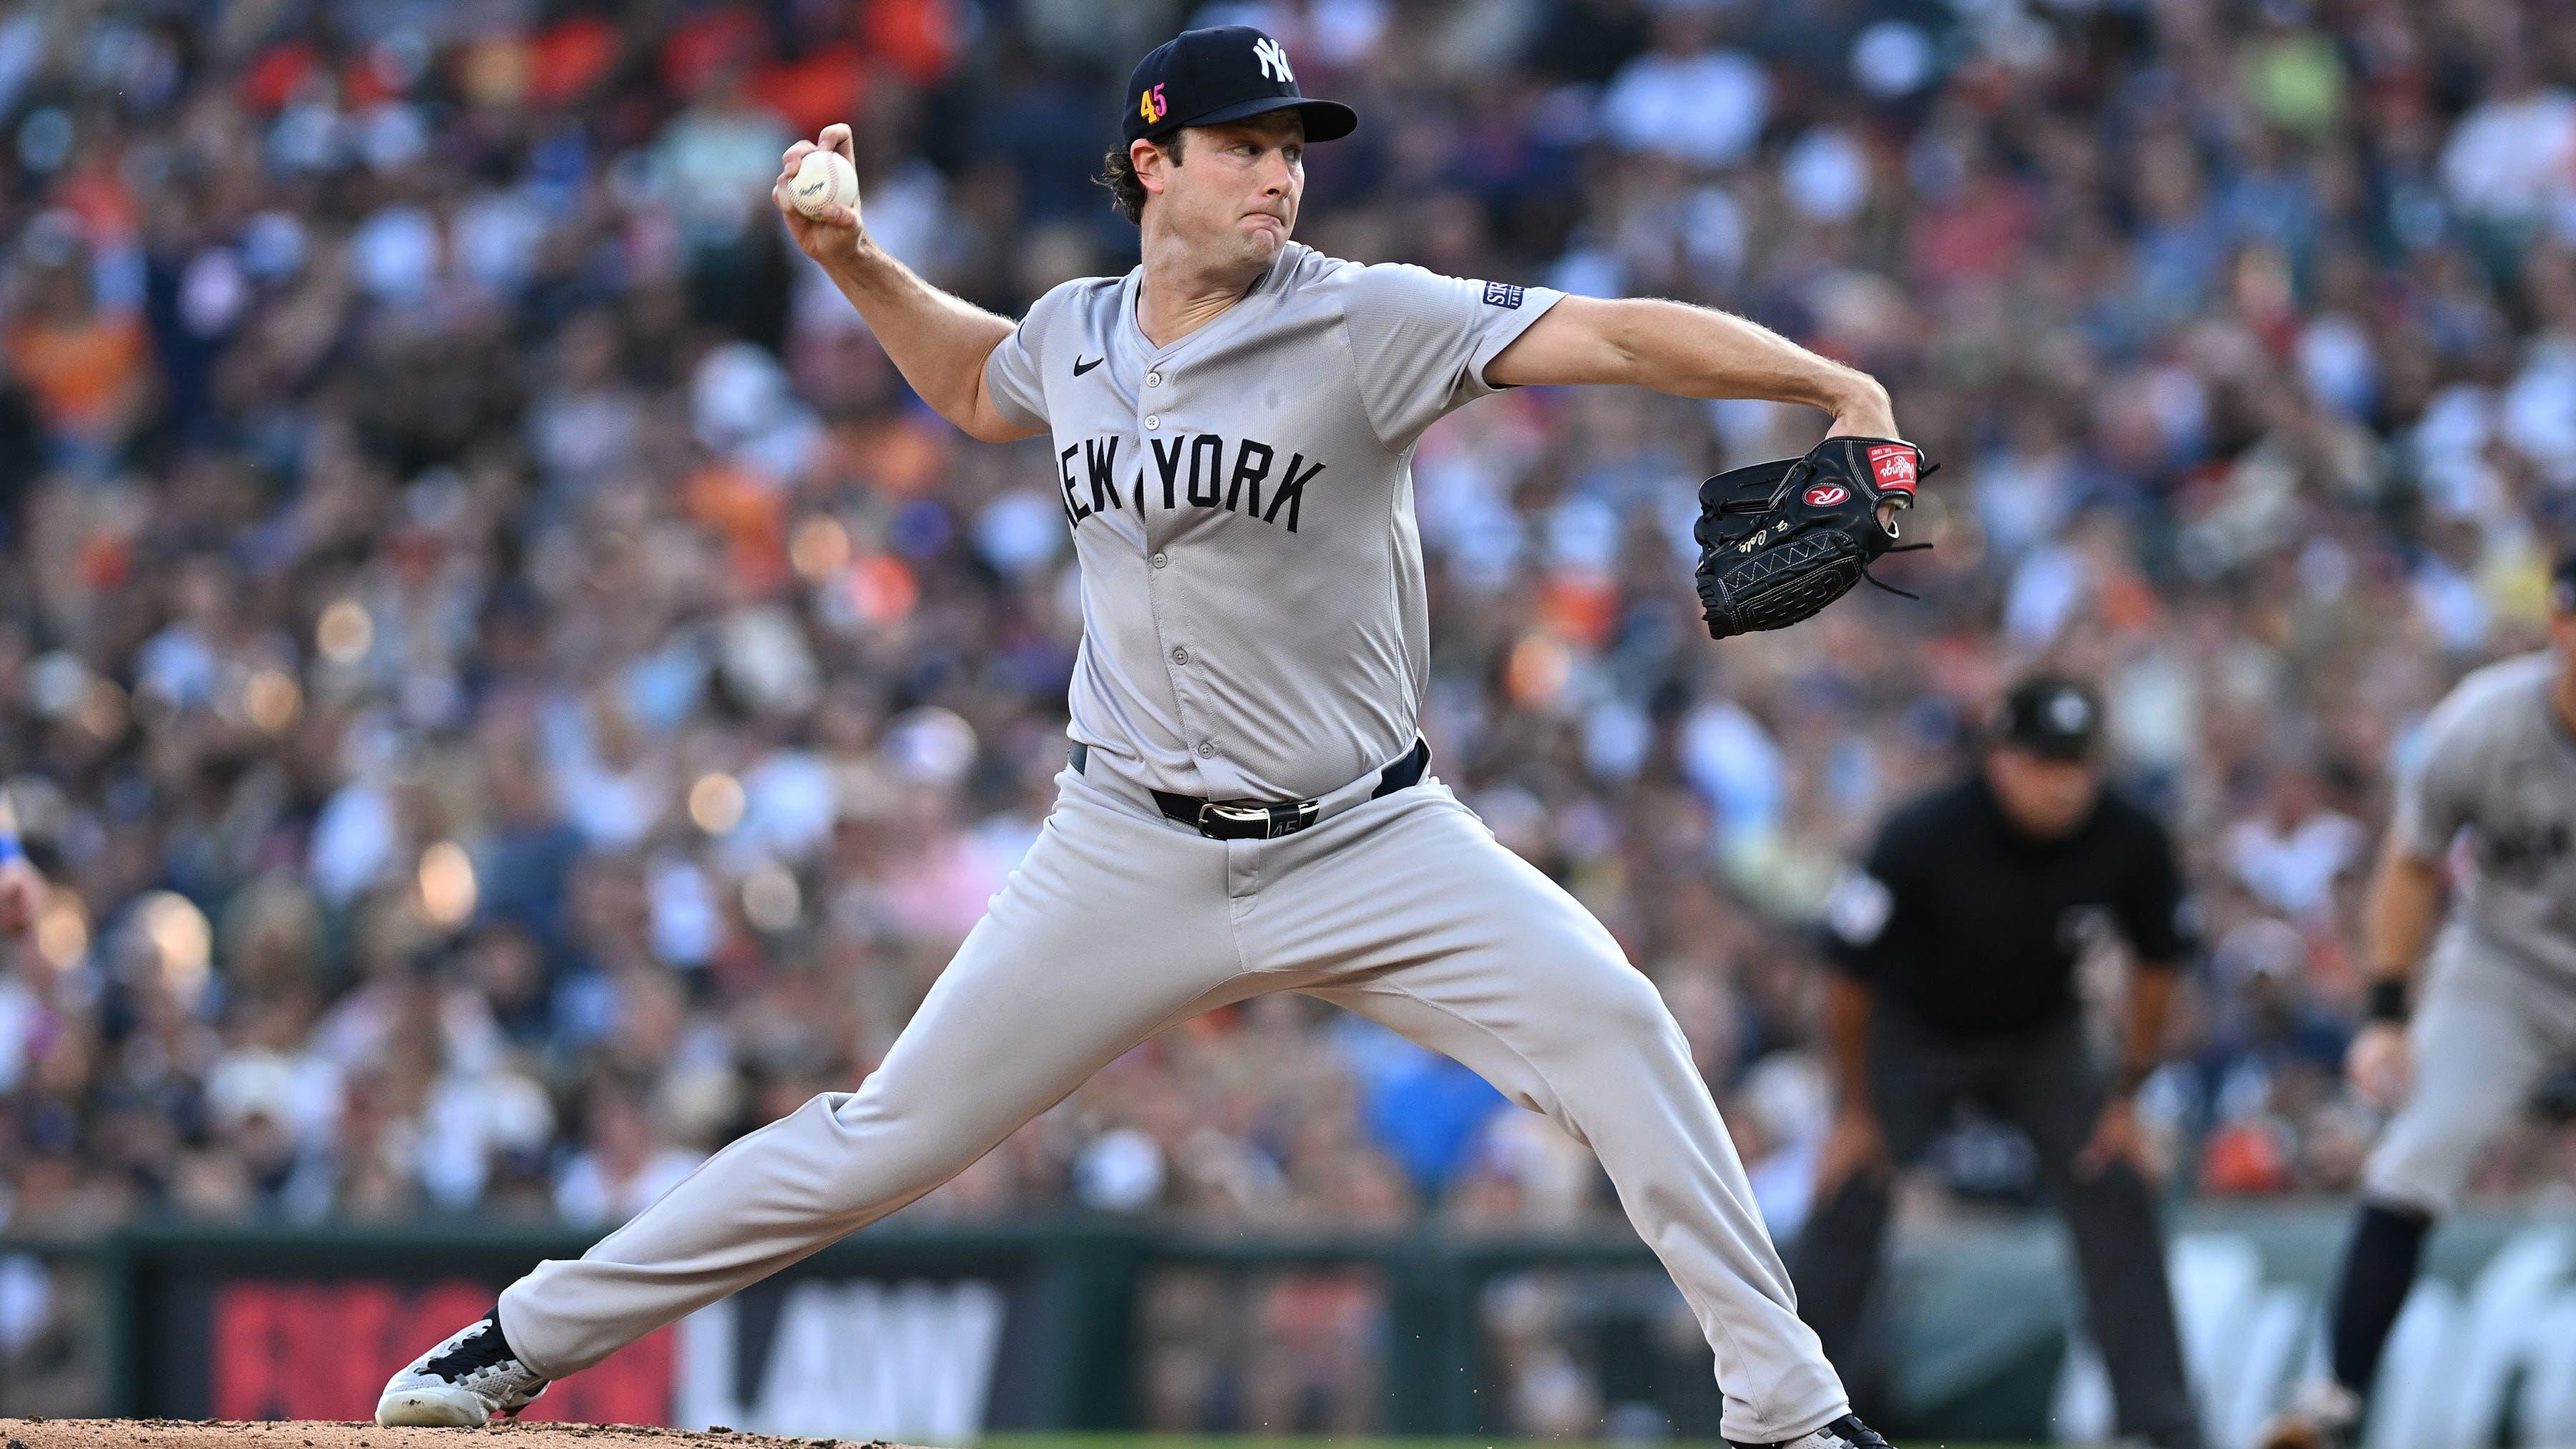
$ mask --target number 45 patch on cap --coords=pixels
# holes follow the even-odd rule
[[[1483,302],[1488,305],[1508,310],[1519,308],[1523,303],[1524,289],[1520,286],[1488,281],[1484,286]]]

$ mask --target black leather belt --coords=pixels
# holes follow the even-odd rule
[[[1325,799],[1280,802],[1214,801],[1155,790],[1150,792],[1162,813],[1208,838],[1222,840],[1261,840],[1295,834],[1321,820]],[[1427,741],[1418,739],[1413,750],[1384,768],[1366,798],[1379,798],[1418,784],[1426,773],[1431,754]],[[1071,764],[1078,774],[1086,771],[1088,746],[1076,741],[1071,748]]]

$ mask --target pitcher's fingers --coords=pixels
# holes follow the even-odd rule
[[[820,148],[835,150],[845,158],[855,162],[854,147],[851,128],[847,123],[835,122],[825,127],[819,135]]]
[[[813,142],[800,140],[789,147],[782,155],[782,177],[792,177],[804,158],[818,148]]]

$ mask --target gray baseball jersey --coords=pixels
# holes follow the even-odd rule
[[[1070,281],[1044,295],[986,363],[988,391],[1006,417],[1051,430],[1057,483],[1078,550],[1084,631],[1069,695],[1070,734],[1110,768],[1151,788],[1210,799],[1312,798],[1383,766],[1413,746],[1428,675],[1427,609],[1419,538],[1412,512],[1410,453],[1425,427],[1452,409],[1491,390],[1484,367],[1563,295],[1547,289],[1453,279],[1407,265],[1355,265],[1292,243],[1240,303],[1170,346],[1154,347],[1135,321],[1140,274]]]
[[[2420,858],[2441,858],[2466,831],[2469,861],[2449,921],[2426,961],[2421,999],[2409,1028],[2414,1066],[2407,1099],[2375,1146],[2364,1172],[2368,1197],[2437,1214],[2452,1208],[2486,1144],[2525,1107],[2547,1075],[2576,1059],[2576,743],[2548,698],[2559,662],[2541,652],[2493,664],[2468,676],[2428,719],[2419,764],[2401,780],[2393,829],[2401,846]]]
[[[2548,695],[2559,666],[2553,654],[2541,653],[2508,660],[2477,671],[2461,682],[2428,720],[2420,765],[2401,782],[2395,827],[2405,848],[2422,858],[2440,858],[2464,829],[2470,836],[2469,863],[2454,912],[2455,929],[2576,987],[2576,743]]]

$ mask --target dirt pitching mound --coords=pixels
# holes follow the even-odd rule
[[[498,1424],[485,1429],[385,1429],[369,1423],[309,1421],[245,1423],[154,1420],[84,1420],[0,1419],[0,1449],[215,1449],[219,1446],[247,1446],[251,1449],[631,1449],[815,1449],[901,1449],[880,1441],[778,1438],[718,1428],[705,1431],[551,1422]]]

